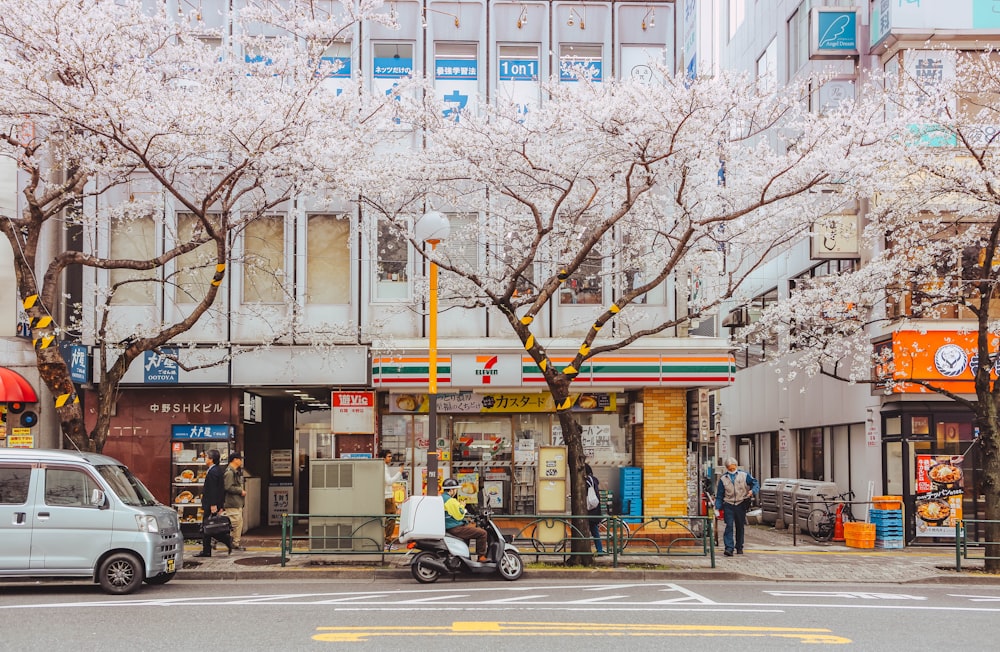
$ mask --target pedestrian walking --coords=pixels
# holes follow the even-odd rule
[[[224,504],[225,513],[231,520],[231,536],[233,549],[242,549],[241,540],[243,525],[243,512],[246,494],[242,467],[243,463],[242,454],[233,451],[229,456],[229,462],[223,477],[223,482],[225,495]]]
[[[385,449],[382,454],[384,462],[384,507],[386,516],[384,530],[384,545],[386,550],[391,549],[396,522],[394,517],[397,511],[397,506],[394,493],[394,484],[403,480],[403,473],[404,465],[400,464],[398,471],[393,473],[391,467],[393,460],[393,455],[391,451]]]
[[[588,515],[592,517],[598,517],[602,516],[602,511],[600,501],[600,484],[598,479],[594,474],[592,468],[589,464],[585,464],[585,479],[587,487],[587,499]],[[602,538],[600,532],[600,518],[590,518],[588,522],[589,529],[595,543],[595,548],[598,555],[604,555]]]
[[[750,473],[738,469],[738,461],[730,456],[725,462],[727,472],[720,477],[716,491],[716,509],[723,515],[725,524],[724,541],[724,555],[728,557],[734,554],[743,554],[746,517],[746,513],[751,505],[752,499],[759,492],[759,483]]]
[[[227,533],[214,535],[209,535],[206,531],[205,525],[209,518],[221,514],[224,508],[225,493],[224,488],[224,473],[220,463],[220,452],[216,449],[211,449],[206,452],[206,463],[208,467],[205,475],[201,501],[202,505],[202,520],[203,542],[202,551],[193,556],[198,557],[210,557],[212,552],[211,543],[213,538],[226,545],[230,555],[233,548],[231,534]]]

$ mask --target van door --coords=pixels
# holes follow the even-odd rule
[[[32,535],[31,521],[32,509],[29,501],[32,469],[30,465],[7,463],[0,463],[0,570],[23,570],[28,568]]]
[[[94,489],[107,490],[86,468],[50,465],[40,470],[40,487],[42,491],[36,507],[32,536],[32,567],[53,570],[77,571],[94,568],[97,558],[111,546],[115,510],[102,508],[93,502]],[[104,496],[104,502],[111,500],[111,496]]]

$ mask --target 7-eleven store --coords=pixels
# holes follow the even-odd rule
[[[620,352],[588,361],[574,382],[573,411],[584,430],[584,444],[588,460],[604,489],[619,493],[621,467],[642,468],[642,513],[651,515],[687,514],[690,487],[697,491],[697,466],[692,467],[689,456],[687,389],[719,387],[733,383],[735,364],[727,351],[718,348],[693,351],[688,340],[683,351]],[[552,398],[536,365],[522,352],[481,349],[475,351],[443,350],[438,353],[438,442],[440,478],[455,477],[461,484],[461,492],[474,496],[482,487],[502,514],[535,514],[542,506],[537,499],[538,457],[543,447],[563,445],[561,431]],[[426,351],[404,353],[373,357],[373,386],[378,392],[380,447],[392,451],[410,470],[406,493],[425,493],[428,440],[428,359]],[[554,353],[549,357],[556,365],[566,366],[571,356]]]

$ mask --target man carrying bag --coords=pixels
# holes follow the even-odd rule
[[[225,498],[224,485],[224,474],[222,469],[219,465],[220,459],[220,452],[216,449],[212,449],[206,452],[206,462],[209,466],[206,473],[201,502],[203,519],[202,528],[203,548],[200,553],[196,553],[193,557],[211,557],[211,542],[213,538],[225,544],[230,555],[233,547],[231,540],[229,519],[221,514]]]

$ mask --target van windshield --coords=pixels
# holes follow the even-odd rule
[[[151,506],[159,503],[142,483],[124,466],[103,465],[97,467],[100,474],[105,479],[122,502],[131,506]]]

